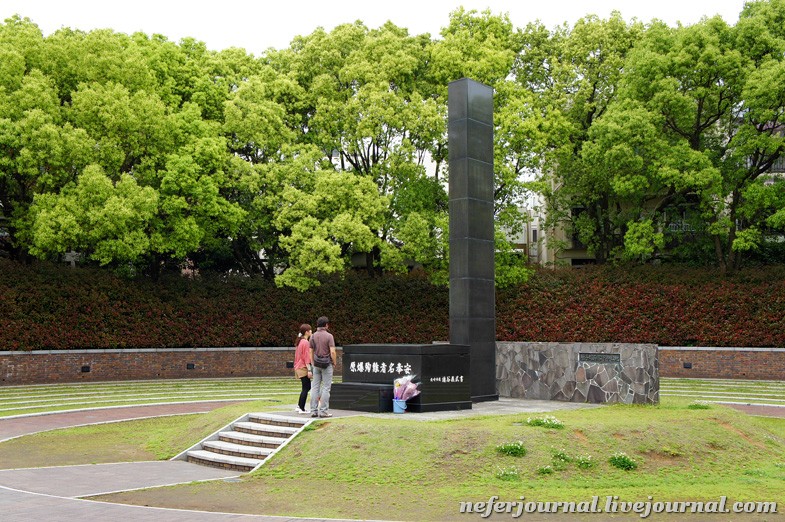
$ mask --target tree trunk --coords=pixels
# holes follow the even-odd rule
[[[714,239],[715,255],[722,274],[724,276],[727,272],[727,264],[723,250],[722,242],[720,236],[716,235],[715,234]]]

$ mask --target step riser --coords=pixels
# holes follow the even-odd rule
[[[283,438],[281,433],[274,431],[265,429],[261,424],[259,428],[251,428],[236,426],[233,428],[235,432],[236,431],[249,434],[262,436]]]
[[[255,447],[274,449],[278,448],[281,445],[277,443],[258,442],[252,441],[248,441],[231,437],[219,436],[218,440],[225,442],[233,443],[238,444]]]
[[[260,460],[264,460],[266,457],[266,455],[261,455],[253,453],[249,453],[237,451],[231,451],[215,448],[202,448],[206,451],[210,452],[224,455],[255,459]]]
[[[253,422],[261,424],[269,425],[274,426],[287,427],[299,429],[305,424],[305,422],[295,423],[296,422],[278,421],[273,421],[257,417],[250,417],[248,422]]]
[[[248,472],[254,468],[249,466],[236,465],[225,463],[212,461],[204,459],[200,459],[189,456],[188,457],[187,461],[193,463],[216,468],[231,470],[235,471]]]
[[[236,421],[228,427],[223,429],[198,445],[185,453],[186,461],[202,465],[241,472],[248,472],[253,470],[265,460],[270,455],[260,454],[257,448],[275,450],[282,446],[310,421],[292,418],[284,419],[262,415],[249,415]],[[273,440],[248,440],[239,434],[261,437],[265,437]],[[221,443],[229,443],[235,446],[226,446]],[[258,463],[248,462],[249,459]],[[281,433],[286,430],[291,433]],[[228,462],[235,459],[240,461]],[[243,449],[248,447],[248,452]]]

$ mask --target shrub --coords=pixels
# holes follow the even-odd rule
[[[558,449],[552,448],[552,459],[555,461],[561,461],[567,463],[571,462],[574,459],[568,455],[564,449]]]
[[[552,465],[554,469],[560,471],[566,469],[567,465],[573,460],[563,449],[552,449]]]
[[[319,315],[329,315],[337,343],[428,343],[449,338],[449,289],[435,286],[419,275],[370,277],[365,273],[348,272],[340,278],[329,279],[306,295],[258,277],[232,277],[203,270],[199,278],[187,279],[175,273],[164,273],[159,279],[119,277],[108,269],[81,267],[75,269],[43,262],[26,265],[0,258],[0,346],[4,350],[140,348],[240,346],[290,346],[301,322],[314,322]],[[710,270],[665,266],[661,267],[597,267],[580,270],[537,270],[526,284],[497,291],[496,308],[497,340],[508,341],[656,343],[662,346],[785,346],[785,267],[741,271],[729,278]]]
[[[27,266],[0,259],[0,346],[7,350],[137,348],[248,346],[293,346],[298,326],[305,321],[313,324],[320,315],[330,316],[332,331],[339,345],[358,343],[427,343],[448,338],[448,289],[432,286],[427,280],[408,276],[376,278],[351,273],[342,278],[328,281],[305,296],[295,290],[277,287],[273,282],[257,278],[228,277],[204,271],[198,279],[185,279],[176,274],[165,274],[157,281],[141,277],[131,280],[120,278],[109,271],[89,268],[72,269],[41,263]]]
[[[554,473],[555,471],[550,465],[546,465],[537,469],[537,473],[541,475],[549,475]]]
[[[520,480],[520,474],[519,470],[515,467],[509,467],[505,468],[498,468],[495,475],[499,480],[508,481],[515,481]]]
[[[496,446],[496,451],[499,453],[510,456],[519,457],[526,456],[527,451],[520,440],[515,442],[506,443]]]
[[[536,418],[528,418],[525,424],[532,426],[537,426],[546,428],[551,429],[563,429],[565,424],[554,416],[546,415],[547,416]]]
[[[584,470],[591,469],[596,466],[596,461],[589,455],[580,455],[575,458],[575,463],[578,468]]]
[[[623,470],[628,471],[636,469],[638,465],[636,461],[623,452],[617,452],[612,455],[609,460],[610,464],[615,467]]]

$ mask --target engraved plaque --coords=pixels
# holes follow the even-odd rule
[[[604,353],[579,353],[579,361],[582,362],[604,364],[620,364],[620,354]]]

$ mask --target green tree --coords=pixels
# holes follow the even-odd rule
[[[0,181],[0,200],[16,245],[42,258],[62,254],[65,248],[76,248],[101,265],[146,264],[157,274],[163,262],[178,262],[220,245],[236,235],[247,212],[231,198],[233,180],[229,174],[233,159],[227,140],[221,135],[224,107],[230,95],[259,65],[242,51],[208,52],[202,43],[187,38],[177,47],[161,37],[128,36],[103,30],[86,33],[62,29],[33,47],[38,50],[22,68],[18,50],[10,62],[5,89],[0,94],[0,138],[6,146]],[[30,43],[36,34],[19,20],[2,30],[22,33],[7,41]],[[103,205],[118,212],[116,219],[92,205]]]
[[[318,284],[322,276],[341,272],[348,268],[349,255],[353,252],[368,252],[379,246],[380,240],[377,233],[385,218],[387,206],[386,198],[380,197],[376,185],[368,178],[348,172],[321,168],[313,161],[314,167],[295,173],[306,178],[283,188],[279,195],[279,209],[275,216],[275,226],[282,231],[280,239],[281,248],[289,255],[285,271],[276,277],[276,284],[290,286],[303,290]],[[311,161],[315,160],[319,153],[312,148]]]
[[[704,225],[695,232],[712,243],[716,263],[727,273],[738,268],[742,252],[757,249],[761,244],[764,227],[777,226],[777,219],[770,220],[778,188],[762,184],[762,179],[785,149],[781,128],[785,97],[782,54],[770,51],[782,47],[777,20],[785,10],[785,3],[777,1],[748,4],[737,27],[730,26],[717,16],[688,27],[668,28],[660,24],[652,28],[629,56],[618,102],[609,112],[607,125],[595,133],[595,143],[585,148],[586,156],[604,166],[605,179],[614,180],[609,194],[616,198],[627,197],[628,213],[620,224],[622,230],[636,222],[656,221],[661,229],[667,230],[670,223],[683,219],[685,209],[699,214]],[[611,123],[636,122],[613,137]],[[752,26],[762,34],[765,45],[748,39]],[[628,244],[640,249],[640,241]]]
[[[135,262],[150,251],[150,239],[144,232],[157,213],[158,194],[150,187],[140,187],[130,174],[123,174],[116,184],[106,175],[101,167],[93,165],[86,168],[78,177],[76,182],[66,185],[59,194],[43,193],[36,196],[28,217],[30,221],[31,254],[42,257],[74,250],[103,265],[120,262]]]
[[[77,174],[90,162],[92,152],[89,138],[84,130],[76,128],[65,120],[56,92],[54,83],[37,69],[32,69],[28,74],[21,60],[17,58],[13,73],[3,79],[5,83],[0,92],[0,196],[0,215],[5,218],[5,227],[8,231],[12,248],[11,256],[17,259],[26,259],[29,245],[24,225],[30,205],[37,193],[54,190],[75,179]],[[29,31],[27,24],[17,24],[12,27]],[[18,58],[21,53],[13,53]],[[9,29],[5,26],[3,32]]]
[[[505,161],[509,168],[520,172],[535,169],[542,174],[537,186],[547,202],[547,219],[545,225],[553,230],[563,225],[590,249],[600,263],[606,261],[620,245],[624,234],[618,232],[618,206],[610,197],[608,176],[580,152],[590,137],[590,132],[617,96],[618,83],[625,72],[625,62],[627,55],[644,32],[643,24],[636,21],[626,23],[619,12],[614,12],[606,21],[592,15],[582,18],[571,29],[566,24],[549,31],[539,23],[529,24],[524,31],[524,49],[515,65],[515,80],[505,93],[510,99],[510,114],[504,114],[506,140],[510,144]]]
[[[296,38],[290,49],[270,54],[268,60],[272,67],[294,79],[301,89],[301,101],[286,104],[300,118],[291,118],[298,126],[297,142],[317,147],[334,171],[359,178],[355,183],[372,182],[377,188],[377,200],[386,204],[387,219],[374,221],[372,230],[378,241],[352,241],[352,248],[343,252],[345,256],[365,253],[367,268],[372,269],[382,263],[389,269],[405,269],[407,256],[398,255],[396,250],[411,239],[412,226],[405,224],[409,213],[417,211],[422,219],[417,234],[437,235],[436,224],[445,209],[446,194],[438,179],[438,172],[428,174],[424,166],[428,148],[443,131],[443,110],[433,97],[429,97],[426,70],[430,46],[428,35],[410,36],[406,30],[389,23],[377,29],[369,29],[359,22],[339,26],[329,33],[320,29],[308,36]],[[427,262],[437,262],[431,257]]]
[[[509,237],[521,234],[527,216],[519,210],[530,193],[527,180],[531,165],[524,165],[510,150],[518,128],[525,120],[521,119],[519,97],[529,94],[508,79],[525,44],[522,32],[515,28],[507,15],[495,15],[490,11],[468,11],[460,8],[450,14],[449,24],[441,32],[441,39],[434,42],[433,57],[433,87],[443,105],[447,106],[447,83],[465,77],[479,81],[494,88],[494,202],[496,257],[496,282],[498,286],[507,286],[524,281],[529,275],[524,258],[516,253]],[[436,157],[446,157],[446,132],[431,149]],[[447,230],[442,237],[447,238]]]

